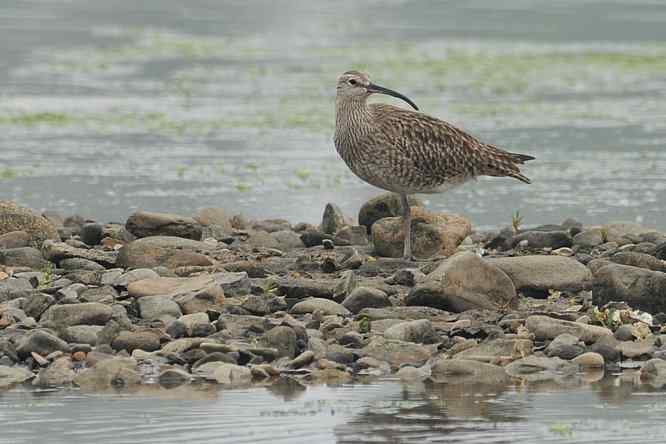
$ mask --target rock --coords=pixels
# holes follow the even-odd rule
[[[356,317],[357,318],[366,317],[372,321],[387,319],[412,320],[427,318],[432,321],[444,318],[449,320],[449,312],[430,307],[418,306],[411,307],[397,306],[392,307],[382,308],[368,308],[361,310]]]
[[[79,248],[71,246],[66,243],[47,240],[42,245],[42,253],[45,258],[50,261],[56,263],[64,259],[75,258],[83,258],[100,264],[106,267],[113,267],[116,262],[116,252],[108,252],[100,250]]]
[[[666,382],[666,361],[659,359],[652,359],[645,362],[641,368],[640,373],[641,380],[650,381],[648,382],[656,383],[655,385],[663,386]]]
[[[396,370],[404,364],[408,364],[416,367],[420,367],[432,356],[432,352],[429,347],[409,342],[387,339],[381,336],[377,336],[372,338],[368,344],[360,352],[362,356],[374,358],[380,361],[388,362],[392,368]]]
[[[202,233],[202,227],[200,223],[191,217],[186,217],[168,213],[161,213],[140,211],[131,215],[126,222],[125,226],[128,231],[138,238],[143,238],[153,236],[172,236],[200,241]]]
[[[138,299],[137,302],[141,318],[148,320],[160,320],[166,323],[182,316],[182,313],[179,305],[168,296],[145,296]]]
[[[104,235],[103,230],[103,225],[96,223],[87,223],[82,226],[80,234],[81,240],[86,244],[90,246],[94,246],[99,245]]]
[[[632,341],[626,341],[620,342],[616,345],[616,349],[621,352],[622,356],[626,358],[631,359],[638,358],[644,356],[651,356],[655,349],[654,342],[654,338],[636,342]]]
[[[328,203],[325,208],[322,218],[322,222],[320,226],[320,229],[323,233],[332,235],[336,233],[343,227],[346,225],[348,225],[344,216],[341,209],[336,205],[332,203]]]
[[[96,302],[106,304],[110,304],[114,303],[119,296],[117,291],[112,287],[105,285],[104,286],[98,287],[87,288],[80,294],[79,299],[82,302]]]
[[[270,234],[273,239],[277,242],[276,248],[281,251],[288,251],[299,248],[303,248],[304,244],[298,234],[290,230],[280,230]]]
[[[500,268],[511,278],[515,287],[520,291],[539,291],[558,290],[577,291],[591,289],[592,276],[588,268],[573,258],[553,255],[546,256],[541,255],[523,256],[487,259],[487,262]]]
[[[317,230],[310,229],[305,231],[300,235],[300,239],[307,248],[322,245],[324,240],[332,240],[333,236],[322,232]]]
[[[48,368],[41,369],[35,380],[33,380],[33,385],[40,387],[61,387],[72,383],[76,375],[73,369],[73,363],[69,357],[63,357],[56,359]]]
[[[518,234],[512,240],[512,244],[514,247],[523,242],[527,242],[527,247],[531,249],[539,249],[548,248],[555,249],[572,246],[572,238],[568,231],[559,231],[529,231]]]
[[[31,241],[31,236],[24,231],[13,231],[0,235],[0,250],[7,249],[20,248],[29,246]]]
[[[23,305],[23,309],[27,315],[37,320],[40,319],[41,315],[52,305],[55,303],[55,299],[53,296],[43,293],[33,292],[26,300]]]
[[[370,234],[373,224],[377,221],[384,218],[402,216],[403,213],[399,195],[392,193],[386,193],[375,197],[366,202],[361,208],[358,217],[359,225],[367,227],[367,233]],[[413,197],[408,197],[410,206],[424,206],[419,200]]]
[[[421,320],[407,321],[392,326],[385,330],[383,335],[386,339],[428,344],[437,342],[439,338],[434,329],[431,322],[425,318]]]
[[[286,365],[290,368],[297,369],[307,366],[314,361],[315,355],[313,351],[307,350],[302,353],[295,358]]]
[[[357,245],[364,246],[369,244],[365,226],[344,226],[337,231],[333,240],[334,244],[338,246],[346,246]]]
[[[576,373],[578,366],[567,361],[557,358],[540,357],[535,355],[531,355],[527,357],[513,362],[507,365],[504,369],[509,376],[523,379],[532,382],[545,381],[572,375]]]
[[[463,252],[455,255],[442,263],[419,284],[413,288],[405,299],[405,304],[413,306],[428,306],[456,312],[460,312],[472,309],[488,309],[495,310],[517,306],[517,295],[513,284],[509,278],[503,271],[471,252]]]
[[[592,352],[588,352],[579,355],[575,357],[572,361],[573,363],[577,364],[582,368],[604,368],[605,362],[603,356],[598,353]]]
[[[20,384],[34,377],[34,374],[29,370],[25,368],[16,366],[12,367],[4,365],[0,365],[0,389],[8,388],[16,384]]]
[[[94,366],[83,371],[74,378],[74,383],[85,390],[99,390],[114,387],[126,387],[139,384],[141,380],[138,370],[137,361],[131,358],[117,357],[98,361]]]
[[[286,220],[282,219],[268,219],[266,220],[256,221],[252,224],[251,229],[259,231],[264,231],[270,233],[283,230],[292,230],[290,223]]]
[[[346,297],[342,303],[342,305],[352,313],[357,313],[366,308],[379,308],[392,306],[392,304],[386,293],[379,289],[366,287],[357,287]]]
[[[147,279],[159,279],[160,275],[152,269],[144,268],[140,268],[138,269],[130,270],[113,279],[111,284],[115,287],[122,287],[127,288],[131,283],[142,280]]]
[[[214,247],[206,243],[177,237],[163,236],[152,236],[133,241],[121,248],[118,255],[117,265],[124,268],[151,268],[161,266],[165,266],[172,269],[182,266],[209,266],[214,264],[213,260],[204,254],[212,251]]]
[[[160,335],[153,331],[148,330],[144,331],[131,331],[123,330],[112,341],[111,346],[115,351],[125,350],[130,353],[137,349],[147,351],[149,352],[159,350],[161,346],[160,343]]]
[[[77,257],[75,258],[62,259],[59,263],[59,267],[65,270],[80,271],[84,270],[87,271],[102,271],[106,269],[105,267],[96,262],[86,259]]]
[[[214,370],[213,376],[216,381],[221,384],[234,386],[245,385],[250,383],[252,379],[252,374],[249,368],[237,365],[226,363],[222,363]]]
[[[263,316],[279,311],[287,309],[287,305],[283,299],[268,294],[264,296],[252,295],[247,296],[241,305],[242,308],[254,315]]]
[[[5,235],[12,232],[21,231],[26,232],[30,237],[30,242],[35,246],[39,246],[45,239],[59,239],[59,235],[55,226],[45,218],[37,215],[28,209],[22,207],[18,207],[14,202],[6,201],[0,201],[0,235]]]
[[[34,330],[22,338],[17,347],[16,351],[20,357],[25,358],[29,356],[33,352],[45,356],[55,351],[59,351],[68,352],[70,348],[66,342],[59,338],[44,330]]]
[[[584,248],[589,249],[596,247],[604,243],[604,237],[601,229],[595,228],[597,229],[591,229],[585,230],[577,234],[573,238],[573,244],[580,247]]]
[[[229,233],[232,232],[233,229],[230,218],[227,215],[224,209],[220,208],[202,208],[199,212],[195,220],[204,226],[217,226],[222,227],[223,230]]]
[[[391,285],[402,285],[412,287],[418,283],[425,280],[426,276],[421,270],[414,268],[405,268],[397,271],[391,276],[384,281]]]
[[[224,303],[225,298],[222,286],[226,273],[213,274],[204,274],[188,278],[176,278],[162,277],[154,279],[146,279],[133,282],[127,287],[129,296],[137,298],[160,295],[173,299],[180,307],[183,313],[188,314],[205,311],[209,309],[219,309]]]
[[[215,332],[214,328],[211,324],[208,314],[204,312],[195,313],[184,315],[179,318],[179,321],[183,323],[185,327],[187,336],[192,337],[206,336]],[[200,334],[205,333],[207,334]]]
[[[325,315],[338,315],[347,316],[351,314],[349,310],[339,303],[327,299],[319,298],[309,298],[295,304],[291,309],[290,312],[294,314],[304,314],[311,313],[318,311]]]
[[[638,336],[635,328],[630,324],[624,324],[617,328],[614,333],[614,337],[620,341],[632,341]]]
[[[285,326],[277,326],[266,332],[262,338],[262,343],[267,347],[272,347],[278,350],[278,355],[287,357],[293,359],[296,355],[298,350],[297,341],[297,336],[292,328]]]
[[[663,261],[649,254],[632,251],[622,251],[611,255],[610,260],[615,263],[647,269],[655,271],[666,272],[666,263]]]
[[[61,305],[53,305],[43,314],[40,322],[44,323],[49,322],[61,327],[77,325],[104,325],[112,318],[113,311],[110,306],[94,302],[92,303],[85,303]]]
[[[509,379],[502,367],[473,360],[459,359],[445,359],[439,358],[432,363],[431,368],[431,378],[437,382],[452,384],[463,384],[467,383],[474,384],[485,384],[496,385],[508,383]]]
[[[580,340],[586,343],[593,343],[603,336],[612,336],[612,331],[604,327],[597,326],[557,319],[541,315],[534,315],[527,318],[525,324],[526,328],[535,335],[536,340],[544,340],[553,339],[562,334],[567,333],[576,337]]]
[[[453,254],[458,246],[471,232],[471,224],[469,220],[460,216],[441,213],[430,213],[415,206],[412,210],[412,246],[413,254],[419,258],[428,258],[436,255],[449,256]],[[403,217],[391,217],[382,219],[374,223],[372,227],[372,238],[376,254],[385,257],[402,257],[404,241]]]
[[[593,294],[593,303],[600,306],[612,301],[624,301],[632,307],[651,313],[666,312],[666,273],[659,272],[631,266],[615,264],[611,264],[598,269],[594,277]]]
[[[453,359],[459,360],[460,359],[477,361],[491,363],[499,359],[516,359],[523,358],[531,354],[533,350],[533,342],[528,339],[505,339],[501,338],[488,341],[453,354]]]
[[[35,248],[31,247],[21,247],[1,250],[0,248],[0,265],[4,265],[14,267],[28,267],[34,269],[43,269],[49,264],[42,256],[41,252]]]
[[[600,354],[604,358],[605,362],[615,362],[620,361],[621,355],[620,351],[616,348],[619,342],[612,336],[602,336],[590,347],[590,351]]]
[[[563,333],[554,338],[552,342],[548,346],[545,351],[546,355],[550,357],[558,357],[566,360],[570,360],[585,352],[584,346],[578,345],[580,341],[578,337],[567,333]]]
[[[174,388],[187,383],[191,381],[192,377],[189,373],[183,370],[175,368],[169,368],[164,370],[159,374],[158,381],[161,386],[167,388]]]
[[[71,326],[66,328],[63,335],[63,339],[70,343],[83,344],[88,344],[94,346],[97,344],[97,335],[105,327],[97,325],[77,325],[75,326]]]
[[[277,282],[277,295],[293,299],[302,299],[310,297],[329,299],[333,299],[336,283],[327,280],[303,279],[295,279],[289,278],[287,279],[283,279]]]

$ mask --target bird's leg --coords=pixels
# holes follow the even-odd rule
[[[401,204],[403,208],[403,228],[405,235],[404,239],[404,243],[403,258],[406,260],[412,260],[411,237],[411,209],[408,200],[407,195],[403,193],[400,194],[401,200]]]

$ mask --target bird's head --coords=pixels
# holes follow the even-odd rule
[[[337,88],[337,96],[341,99],[364,99],[375,93],[389,95],[400,99],[406,102],[416,110],[419,108],[407,97],[397,92],[375,84],[371,82],[367,74],[356,71],[347,71],[338,77]]]

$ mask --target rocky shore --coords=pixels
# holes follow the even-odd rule
[[[611,224],[589,228],[569,219],[559,224],[522,229],[519,225],[491,232],[474,232],[468,219],[461,216],[429,212],[414,199],[413,245],[418,261],[403,261],[398,198],[386,193],[366,202],[355,221],[342,214],[337,205],[327,204],[319,226],[282,220],[252,221],[216,208],[203,209],[195,217],[139,211],[123,223],[99,223],[75,216],[65,218],[50,212],[40,215],[9,202],[0,202],[0,388],[24,384],[42,387],[76,386],[88,391],[156,384],[169,388],[190,384],[211,383],[225,385],[334,383],[395,375],[406,380],[432,380],[437,382],[502,383],[582,378],[594,381],[613,371],[640,384],[666,384],[666,234],[634,224]]]

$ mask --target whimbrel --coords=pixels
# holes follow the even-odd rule
[[[407,97],[397,92],[372,83],[367,74],[356,71],[349,71],[339,76],[337,84],[335,145],[337,151],[355,175],[374,186],[399,194],[404,214],[403,227],[405,234],[403,256],[408,259],[412,258],[411,241],[411,213],[407,196],[416,193],[440,193],[481,175],[511,177],[530,184],[529,179],[520,172],[519,165],[535,158],[529,155],[511,153],[479,140],[445,121],[418,112],[418,107]],[[376,93],[390,95],[406,102],[417,111],[412,111],[385,104],[367,104],[368,97]]]

